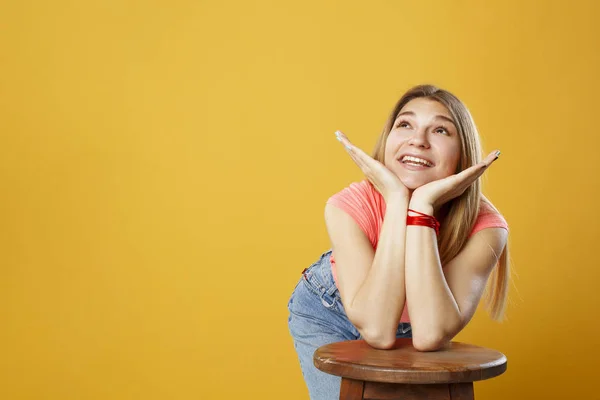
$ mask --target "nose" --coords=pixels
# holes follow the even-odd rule
[[[408,144],[411,145],[421,148],[429,148],[430,146],[427,139],[427,132],[424,130],[415,130],[413,135],[409,138]]]

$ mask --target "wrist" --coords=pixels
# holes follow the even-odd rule
[[[429,227],[434,229],[437,237],[439,235],[440,229],[440,224],[433,214],[433,211],[429,212],[429,209],[427,209],[426,204],[418,207],[424,211],[420,211],[413,208],[412,206],[408,208],[408,214],[406,218],[407,227],[413,225]],[[433,210],[433,206],[430,206],[430,209]]]
[[[394,192],[383,198],[385,199],[386,204],[390,203],[401,204],[405,204],[408,208],[409,200],[409,199],[407,195],[402,193],[396,192]]]
[[[417,211],[421,213],[433,216],[434,214],[434,206],[425,202],[413,201],[411,200],[408,207],[409,209]]]

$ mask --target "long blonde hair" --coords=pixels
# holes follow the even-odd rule
[[[461,153],[456,173],[482,161],[481,148],[478,130],[467,107],[455,96],[449,92],[432,85],[420,85],[414,87],[405,93],[395,105],[386,122],[383,130],[377,142],[372,157],[382,163],[385,163],[385,147],[387,139],[399,112],[410,101],[416,98],[427,98],[443,104],[449,111],[456,125],[461,142]],[[441,225],[438,240],[438,245],[442,266],[455,257],[465,245],[479,213],[481,200],[486,202],[493,210],[498,211],[481,193],[481,183],[479,178],[461,195],[445,204],[443,208],[445,216]],[[503,318],[507,301],[509,277],[510,278],[508,242],[500,256],[486,287],[485,304],[492,319],[500,322]]]

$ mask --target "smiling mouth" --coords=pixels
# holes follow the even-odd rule
[[[430,168],[434,166],[434,164],[427,160],[421,158],[410,156],[405,156],[398,160],[398,161],[403,164],[409,166],[419,167]]]

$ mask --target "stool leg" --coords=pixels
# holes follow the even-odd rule
[[[365,382],[363,381],[346,378],[342,378],[341,386],[340,391],[340,400],[362,400],[363,398],[364,386]]]
[[[400,384],[365,381],[359,381],[348,379],[345,385],[343,378],[342,383],[341,399],[362,399],[415,400],[423,399],[436,400],[474,400],[473,382],[446,384]]]
[[[473,382],[468,382],[464,383],[457,383],[449,384],[450,396],[451,400],[474,400],[474,395]]]
[[[451,397],[450,384],[402,384],[378,382],[365,381],[365,386],[363,394],[363,399],[409,400],[445,400],[456,399]],[[460,396],[458,399],[463,400]],[[468,400],[473,400],[469,398]]]

